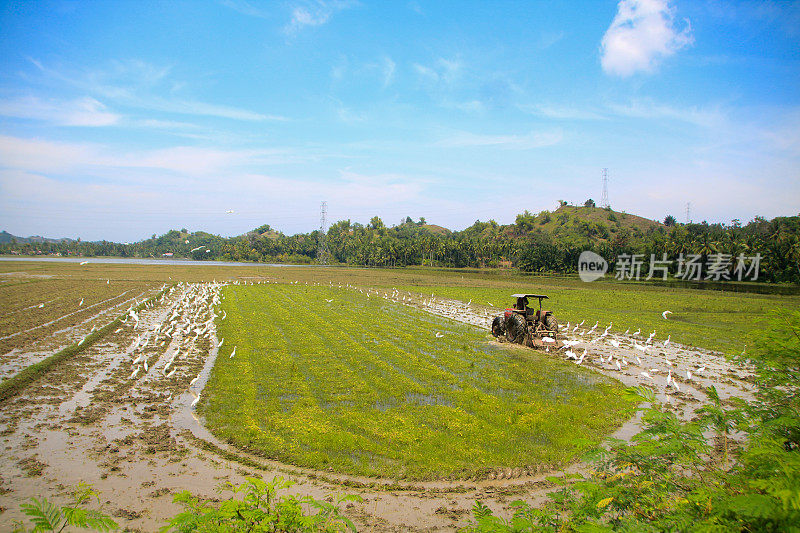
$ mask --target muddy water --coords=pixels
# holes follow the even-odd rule
[[[179,510],[171,496],[184,489],[212,498],[221,482],[241,483],[247,475],[288,477],[297,482],[288,493],[307,494],[320,499],[334,493],[360,494],[365,500],[347,507],[347,513],[362,530],[387,531],[429,529],[452,530],[467,523],[474,500],[482,500],[502,516],[509,516],[505,508],[516,498],[537,504],[550,488],[545,475],[525,476],[515,470],[498,471],[493,480],[396,484],[389,480],[356,478],[306,470],[247,455],[219,441],[206,430],[191,405],[197,394],[201,394],[217,355],[218,343],[213,321],[219,284],[181,284],[125,325],[27,389],[24,395],[0,404],[0,509],[0,530],[8,530],[19,516],[19,503],[35,495],[66,503],[68,490],[84,480],[101,493],[102,509],[131,530],[154,531]],[[633,347],[645,340],[615,335],[619,349],[602,340],[575,335],[582,342],[571,349],[578,353],[588,350],[582,364],[630,385],[645,383],[655,388],[659,399],[687,419],[707,399],[703,388],[714,383],[723,397],[751,395],[748,372],[711,353],[671,345],[643,353]],[[408,294],[386,295],[388,299],[488,329],[494,309]],[[254,463],[235,461],[199,446],[203,441]],[[619,429],[615,436],[627,438],[637,430],[636,418]],[[15,357],[21,364],[39,357],[37,353],[16,352]],[[677,377],[680,390],[664,386],[668,372]],[[363,483],[366,488],[343,487],[344,480]],[[90,324],[72,334],[79,339]],[[687,368],[694,373],[691,380],[684,376]],[[552,353],[553,357],[564,357],[564,351]],[[578,471],[583,465],[574,465],[567,470]],[[649,371],[653,381],[640,375]]]

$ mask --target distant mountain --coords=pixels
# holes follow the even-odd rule
[[[42,237],[37,235],[28,237],[21,237],[15,236],[3,230],[0,234],[0,244],[10,243],[13,239],[18,243],[47,243],[70,242],[75,242],[75,239],[65,238],[58,238],[60,239]]]

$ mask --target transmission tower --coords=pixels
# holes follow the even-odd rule
[[[608,188],[607,184],[608,180],[608,169],[603,167],[602,174],[602,195],[600,203],[601,207],[606,208],[610,208],[610,204],[608,196]]]
[[[329,264],[329,259],[330,255],[327,246],[326,238],[327,226],[327,202],[323,201],[321,204],[320,219],[320,225],[318,249],[318,253],[317,257],[319,263],[325,265]]]
[[[691,223],[691,203],[689,202],[687,202],[686,207],[686,222],[687,224]]]

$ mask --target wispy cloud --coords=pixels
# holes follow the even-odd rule
[[[287,121],[286,117],[275,115],[268,115],[244,109],[198,101],[176,99],[154,98],[146,99],[137,97],[136,101],[140,107],[155,110],[190,115],[208,116],[247,121]]]
[[[43,74],[118,105],[147,110],[188,115],[213,117],[245,121],[287,121],[286,117],[258,112],[236,107],[184,98],[179,95],[183,82],[171,78],[172,66],[156,65],[140,60],[112,61],[107,68],[96,69],[85,72],[66,72],[48,67],[34,58],[28,58]],[[74,110],[73,117],[75,121],[82,119],[86,121],[94,120],[101,123],[88,125],[107,125],[102,121],[111,122],[113,118],[110,113],[103,115],[105,107],[92,97],[76,101],[82,105],[82,113],[78,113],[79,109]]]
[[[106,106],[94,98],[89,97],[72,100],[41,99],[33,96],[24,97],[0,101],[0,116],[19,118],[42,121],[61,126],[72,126],[95,127],[115,125],[120,122],[121,116],[108,110]]]
[[[220,4],[236,11],[244,15],[260,18],[269,18],[270,15],[268,11],[245,0],[220,0]]]
[[[176,146],[154,150],[119,151],[100,144],[55,142],[38,139],[30,139],[8,136],[0,136],[0,168],[4,168],[33,173],[46,173],[54,175],[69,175],[79,170],[81,175],[107,178],[110,170],[127,170],[136,169],[166,172],[176,176],[206,178],[237,171],[290,162],[298,161],[299,157],[284,149],[270,148],[227,150],[194,146]]]
[[[385,88],[389,86],[393,82],[395,77],[396,65],[394,61],[388,56],[384,56],[382,59],[382,67],[383,87]]]
[[[294,34],[305,28],[321,26],[327,23],[338,12],[356,6],[358,2],[346,0],[317,0],[313,1],[307,1],[293,7],[291,11],[291,19],[284,29],[285,33],[290,34]]]
[[[437,84],[450,84],[456,81],[461,75],[463,71],[464,65],[462,61],[458,59],[448,59],[439,57],[431,66],[415,63],[412,66],[414,70],[422,81]]]
[[[531,132],[525,135],[482,135],[465,132],[459,132],[437,142],[436,146],[447,147],[494,147],[513,150],[526,150],[556,145],[562,141],[563,133],[560,129],[551,131]]]
[[[706,128],[718,127],[725,122],[725,114],[717,107],[699,107],[695,106],[681,107],[660,103],[647,99],[637,99],[625,104],[608,104],[608,108],[612,113],[622,116],[645,119],[664,119],[684,122]]]
[[[601,43],[601,64],[605,73],[626,77],[640,71],[652,73],[661,59],[672,55],[693,42],[690,23],[686,19],[684,29],[678,30],[674,24],[674,10],[669,4],[668,0],[620,0],[617,13],[611,25],[606,32]]]
[[[608,117],[602,111],[592,108],[586,108],[570,105],[544,104],[521,104],[517,107],[523,111],[534,115],[555,120],[576,120],[580,121],[589,120],[603,120]]]

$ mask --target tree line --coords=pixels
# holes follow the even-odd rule
[[[579,257],[584,250],[593,251],[608,261],[609,273],[620,275],[621,261],[635,264],[643,279],[657,266],[657,279],[663,277],[705,280],[713,263],[726,263],[728,275],[720,279],[737,278],[735,270],[738,261],[751,270],[744,280],[754,280],[753,259],[758,256],[757,281],[799,283],[800,279],[800,216],[780,217],[770,220],[759,216],[744,225],[736,219],[729,224],[700,222],[680,224],[670,215],[661,223],[594,206],[588,202],[582,207],[562,205],[557,211],[519,214],[513,224],[502,225],[492,220],[485,222],[478,221],[464,230],[454,232],[407,217],[396,225],[388,226],[377,216],[365,224],[344,220],[336,222],[323,234],[319,230],[287,236],[265,224],[243,235],[227,238],[203,232],[189,232],[184,228],[134,243],[64,241],[51,243],[8,243],[0,245],[0,253],[160,258],[167,254],[176,258],[309,264],[325,261],[334,264],[383,267],[422,266],[461,268],[516,268],[523,272],[570,274],[577,271]],[[692,262],[705,268],[686,278],[685,268]]]

